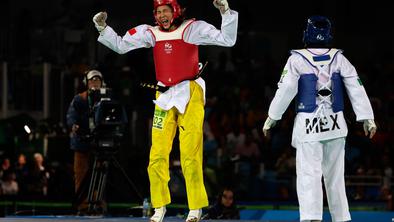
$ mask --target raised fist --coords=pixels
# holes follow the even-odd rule
[[[229,6],[227,0],[214,0],[213,2],[214,6],[220,10],[221,14],[224,14],[228,9],[229,11]]]
[[[97,30],[100,32],[105,29],[106,25],[107,27],[106,21],[107,17],[107,13],[105,12],[100,12],[98,13],[93,17],[93,21]]]

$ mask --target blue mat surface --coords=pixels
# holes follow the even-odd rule
[[[47,222],[51,221],[72,222],[82,221],[97,222],[149,222],[149,218],[131,217],[110,217],[88,216],[78,217],[80,216],[7,216],[9,217],[0,218],[0,222]],[[255,221],[264,222],[294,222],[299,221],[299,213],[295,210],[241,210],[241,220],[237,220],[251,222]],[[351,211],[352,222],[392,222],[394,217],[394,212],[363,211]],[[176,217],[166,217],[163,222],[183,222],[184,219]],[[325,211],[323,217],[323,221],[327,222],[332,220],[329,213]],[[213,220],[216,222],[225,222],[230,220]]]

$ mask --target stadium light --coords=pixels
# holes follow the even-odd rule
[[[31,130],[29,126],[28,125],[24,125],[24,129],[27,134],[30,134],[31,132]]]

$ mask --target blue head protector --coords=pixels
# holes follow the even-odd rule
[[[331,43],[332,38],[331,31],[331,24],[330,20],[326,17],[322,16],[313,16],[309,18],[308,17],[307,23],[305,31],[304,29],[303,41],[306,46],[318,46],[322,47],[326,46]]]

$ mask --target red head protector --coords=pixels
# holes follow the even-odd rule
[[[171,22],[171,24],[176,19],[181,16],[182,12],[181,8],[177,1],[178,0],[153,0],[154,6],[154,16],[157,23],[161,26],[160,22],[158,21],[156,17],[156,13],[157,7],[164,5],[168,5],[172,8],[173,12],[173,18]]]

